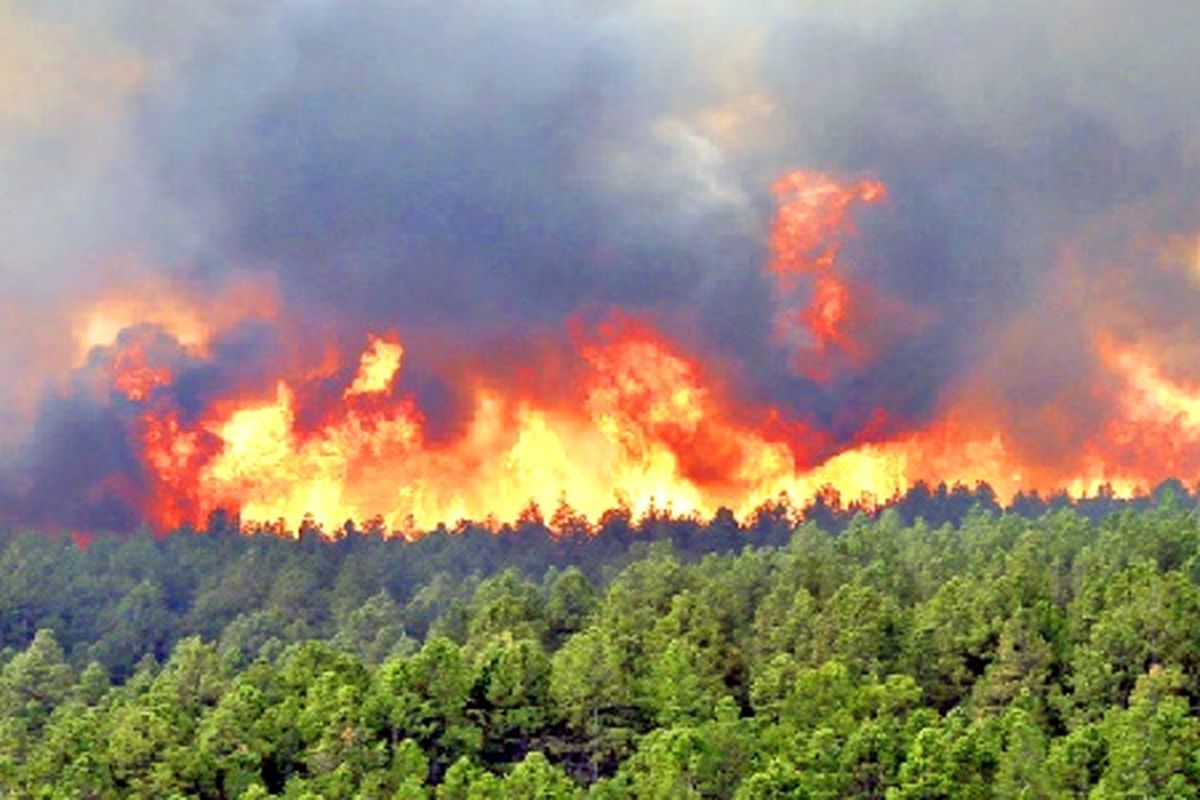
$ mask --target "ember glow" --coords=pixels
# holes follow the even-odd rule
[[[0,419],[0,522],[94,530],[202,526],[218,510],[275,530],[375,521],[406,536],[464,519],[501,524],[538,512],[597,519],[612,507],[708,516],[724,506],[742,517],[785,494],[796,507],[832,487],[844,500],[880,503],[918,483],[988,482],[1004,500],[1020,492],[1136,495],[1169,478],[1200,482],[1200,235],[1200,122],[1194,115],[1194,11],[1144,15],[1121,3],[948,9],[922,0],[857,11],[842,4],[634,3],[553,13],[523,0],[464,12],[451,5],[214,2],[211,14],[139,13],[121,0],[98,0],[86,14],[19,0],[4,9],[6,52],[42,54],[0,60],[0,84],[12,98],[0,118]]]

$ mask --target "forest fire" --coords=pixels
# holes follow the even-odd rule
[[[1200,797],[1200,141],[1200,2],[544,2],[0,0],[0,775],[0,797],[556,797]]]
[[[680,18],[673,4],[628,4],[599,16],[490,9],[452,21],[437,4],[399,16],[378,3],[344,14],[319,4],[245,5],[210,15],[132,14],[118,4],[84,15],[19,3],[6,18],[8,108],[0,111],[0,233],[0,524],[87,531],[204,527],[218,510],[250,527],[340,529],[347,520],[409,535],[470,519],[497,529],[524,516],[596,521],[609,509],[711,516],[724,506],[744,519],[785,494],[798,510],[816,496],[876,507],[920,484],[988,483],[1002,501],[1024,492],[1135,495],[1170,479],[1200,481],[1200,371],[1197,366],[1197,127],[1178,81],[1188,72],[1186,44],[1159,46],[1188,28],[1163,17],[1110,27],[1117,43],[1100,49],[1069,14],[1048,34],[1034,16],[977,10],[948,25],[906,6],[863,24],[856,14],[817,3],[748,13],[736,3]],[[1047,43],[1044,54],[1013,70],[1011,53]],[[956,37],[993,27],[983,48]],[[913,32],[929,36],[930,47],[910,47]]]
[[[80,342],[106,364],[112,389],[137,409],[134,435],[145,488],[133,494],[143,517],[160,530],[203,524],[217,509],[281,532],[306,521],[332,531],[348,520],[410,535],[461,519],[512,521],[533,508],[595,519],[618,505],[638,515],[659,510],[708,516],[723,506],[744,517],[765,501],[784,495],[802,502],[828,487],[868,507],[905,491],[917,482],[988,482],[1002,497],[1020,491],[1133,494],[1170,475],[1200,476],[1200,461],[1186,452],[1200,435],[1200,392],[1167,379],[1149,356],[1102,337],[1095,350],[1118,393],[1114,414],[1074,458],[1058,463],[1026,458],[1008,434],[990,396],[949,396],[933,419],[912,423],[896,420],[881,405],[853,435],[838,435],[807,417],[740,398],[720,370],[649,324],[619,315],[587,332],[577,323],[567,361],[549,365],[570,388],[546,398],[506,383],[503,375],[481,374],[469,378],[466,423],[451,437],[430,437],[426,409],[404,382],[408,357],[402,335],[369,332],[352,376],[340,369],[341,355],[258,378],[257,389],[223,385],[199,408],[181,408],[174,385],[178,360],[202,367],[210,357],[212,336],[195,312],[185,307],[145,318],[147,324],[99,334],[97,324],[88,324]],[[794,172],[774,184],[779,209],[771,226],[769,274],[774,276],[779,309],[776,325],[798,372],[822,384],[849,371],[871,369],[875,349],[863,310],[882,316],[895,307],[848,275],[842,250],[854,237],[854,208],[882,202],[888,191],[879,180],[840,181],[828,175]],[[136,309],[136,304],[108,301],[107,308]],[[217,329],[232,326],[227,305]],[[261,295],[253,308],[273,307]]]
[[[852,211],[855,206],[879,203],[887,197],[886,186],[878,180],[840,181],[828,174],[793,171],[774,182],[772,190],[779,206],[771,224],[769,272],[774,276],[779,305],[775,321],[776,334],[792,351],[794,367],[815,381],[828,382],[842,360],[861,368],[872,359],[877,346],[871,339],[869,316],[879,313],[869,288],[851,283],[846,277],[841,248],[854,233]]]
[[[160,527],[200,523],[216,508],[235,510],[247,521],[295,523],[306,513],[327,526],[382,515],[389,529],[411,532],[461,518],[513,520],[532,502],[550,512],[563,500],[593,519],[620,502],[639,513],[656,506],[681,512],[710,511],[713,500],[744,509],[784,475],[792,459],[783,443],[773,443],[727,419],[696,375],[696,368],[646,331],[632,331],[609,343],[589,348],[580,358],[585,373],[578,397],[580,411],[540,406],[504,395],[502,387],[481,387],[475,395],[470,425],[460,439],[448,445],[427,443],[422,415],[411,397],[388,392],[400,366],[401,344],[372,337],[351,384],[311,430],[298,429],[297,390],[281,379],[272,397],[199,419],[189,430],[151,411],[142,417],[146,460],[166,501],[149,512]],[[197,459],[204,441],[218,443],[210,458]],[[190,511],[180,508],[180,498],[190,498]]]

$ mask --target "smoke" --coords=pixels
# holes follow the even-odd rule
[[[99,299],[154,284],[155,294],[194,298],[205,324],[205,356],[170,354],[171,382],[154,396],[188,416],[231,390],[269,396],[278,373],[328,367],[309,391],[336,396],[354,364],[346,358],[369,331],[399,330],[407,348],[401,389],[414,394],[435,440],[457,436],[471,411],[467,376],[481,374],[555,402],[577,370],[565,342],[619,314],[648,323],[705,363],[752,423],[770,408],[791,424],[828,433],[824,457],[850,443],[899,436],[959,408],[1007,432],[1013,448],[1033,464],[1060,462],[1101,434],[1120,397],[1094,345],[1100,335],[1156,351],[1171,378],[1197,381],[1196,254],[1200,110],[1193,101],[1200,65],[1188,35],[1200,26],[1200,6],[1178,1],[1143,7],[1109,0],[949,7],[941,3],[613,2],[402,2],[158,3],[0,0],[0,128],[0,443],[12,472],[0,494],[15,515],[37,521],[128,527],[148,479],[130,448],[127,401],[96,389],[90,374],[111,355],[116,333],[92,342],[81,328]],[[873,345],[868,360],[833,357],[823,375],[796,365],[795,350],[778,336],[781,295],[767,268],[773,180],[796,168],[886,183],[887,200],[858,210],[838,258],[845,282],[871,292],[857,319]],[[181,322],[142,316],[168,338],[180,339]]]

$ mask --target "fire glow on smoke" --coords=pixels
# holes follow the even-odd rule
[[[534,380],[497,380],[493,372],[465,373],[466,423],[451,435],[429,436],[426,410],[401,384],[409,360],[402,332],[372,331],[357,354],[327,349],[321,359],[244,387],[233,384],[212,395],[200,409],[181,409],[173,399],[173,358],[204,364],[212,337],[236,315],[278,316],[269,288],[240,286],[216,316],[190,301],[170,297],[138,320],[138,303],[109,300],[93,312],[80,340],[91,361],[105,364],[110,390],[137,409],[129,434],[146,475],[145,486],[129,494],[149,522],[160,529],[202,524],[218,508],[241,515],[242,521],[296,526],[305,515],[328,528],[381,516],[386,529],[411,533],[463,519],[513,521],[531,502],[548,511],[565,504],[593,520],[619,503],[637,514],[653,508],[707,515],[724,506],[742,515],[783,493],[800,502],[829,485],[846,497],[883,501],[917,482],[989,482],[1002,497],[1024,490],[1094,493],[1104,485],[1125,496],[1172,475],[1200,476],[1200,388],[1171,380],[1148,349],[1110,334],[1097,335],[1092,346],[1109,379],[1115,413],[1064,463],[1027,458],[1012,445],[999,398],[967,381],[943,399],[933,418],[915,425],[897,424],[881,406],[853,436],[839,438],[778,406],[747,403],[710,366],[646,322],[618,312],[592,329],[576,324],[541,362],[515,366]],[[878,179],[843,180],[827,174],[793,172],[774,183],[777,209],[769,231],[769,272],[776,291],[775,333],[796,372],[818,382],[852,371],[870,370],[886,350],[880,338],[918,329],[928,315],[846,276],[841,251],[854,236],[855,218],[888,199],[887,188]]]

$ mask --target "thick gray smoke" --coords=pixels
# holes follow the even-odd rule
[[[1200,58],[1192,40],[1200,21],[1196,3],[1026,2],[980,5],[909,2],[456,2],[40,2],[0,1],[0,112],[0,443],[10,448],[9,506],[18,517],[54,519],[50,486],[81,446],[90,452],[67,473],[79,501],[61,519],[123,525],[121,493],[138,492],[139,476],[118,431],[123,409],[81,387],[78,320],[92,297],[163,274],[198,287],[226,285],[232,274],[270,273],[279,287],[280,316],[322,338],[357,344],[366,330],[398,329],[411,349],[406,376],[437,430],[453,431],[462,407],[453,378],[456,363],[484,364],[500,342],[499,369],[578,323],[605,320],[616,310],[648,320],[715,365],[748,408],[766,404],[848,441],[882,408],[892,432],[925,421],[949,393],[972,389],[1012,396],[1010,427],[1033,454],[1065,448],[1086,430],[1047,431],[1023,411],[1063,402],[1104,405],[1088,387],[1098,380],[1088,343],[1100,317],[1124,331],[1174,343],[1175,368],[1186,377],[1196,336],[1194,249],[1166,256],[1146,244],[1195,235],[1200,194]],[[771,329],[776,309],[766,263],[772,180],[793,168],[880,179],[889,186],[887,202],[860,210],[843,260],[853,279],[921,318],[861,369],[849,363],[821,384],[799,372]],[[271,331],[252,323],[224,333],[209,364],[185,366],[174,398],[186,412],[228,380],[251,380],[257,366],[283,357]],[[133,488],[105,491],[115,471]]]

